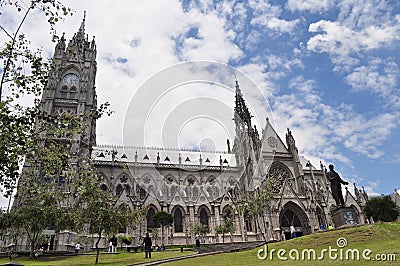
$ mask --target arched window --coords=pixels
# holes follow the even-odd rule
[[[207,187],[206,190],[208,194],[209,198],[210,197],[214,196],[212,194],[212,188],[211,187]]]
[[[223,216],[225,225],[229,226],[233,226],[234,224],[234,217],[232,209],[228,206],[224,209],[223,214]]]
[[[191,197],[192,193],[191,187],[187,186],[185,189],[186,197]]]
[[[204,209],[201,209],[199,214],[200,216],[200,223],[208,227],[209,225],[208,219],[208,215],[207,211],[203,208]]]
[[[107,185],[103,184],[100,186],[100,188],[101,190],[106,192],[108,189]]]
[[[116,195],[118,196],[122,194],[122,192],[123,188],[121,184],[118,184],[116,187]]]
[[[174,231],[177,232],[183,232],[183,218],[182,211],[178,208],[177,208],[174,213]]]
[[[199,189],[196,187],[194,187],[192,192],[193,194],[192,193],[193,197],[194,198],[198,198],[199,194]]]
[[[232,217],[233,214],[231,209],[228,207],[227,209],[226,207],[223,213],[223,215],[224,219],[228,219]]]
[[[177,189],[178,187],[174,185],[171,187],[170,193],[171,191],[171,195],[169,196],[173,197],[177,191]]]
[[[219,196],[219,191],[218,187],[213,187],[213,196],[216,198],[220,197]]]
[[[246,222],[246,231],[250,232],[254,231],[252,229],[252,219],[250,218],[244,222]]]
[[[126,194],[129,195],[130,195],[131,188],[130,185],[126,184],[123,186],[125,186]]]
[[[146,191],[142,188],[143,187],[137,186],[136,191],[137,195],[138,195],[140,200],[141,200],[145,199],[146,195]]]
[[[154,208],[151,208],[151,206],[148,210],[146,217],[147,223],[147,229],[155,228],[155,223],[153,218],[155,214],[155,212]]]

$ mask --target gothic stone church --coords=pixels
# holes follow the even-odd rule
[[[254,241],[263,239],[262,232],[266,232],[267,240],[279,240],[290,238],[289,226],[293,224],[299,236],[313,233],[334,223],[331,213],[332,208],[335,204],[325,172],[325,168],[322,164],[316,167],[299,154],[292,131],[288,130],[283,141],[267,119],[261,135],[251,121],[251,116],[237,81],[235,87],[235,106],[233,114],[236,128],[236,135],[231,149],[228,139],[227,151],[205,151],[164,148],[126,147],[115,145],[96,145],[95,121],[89,121],[85,137],[77,136],[78,145],[74,148],[94,158],[96,170],[102,179],[101,189],[108,191],[118,198],[117,204],[126,204],[132,209],[142,206],[148,206],[147,215],[134,231],[128,230],[128,234],[133,236],[135,244],[139,244],[139,236],[143,236],[148,229],[154,228],[153,214],[158,211],[167,211],[173,215],[175,221],[164,233],[164,243],[169,244],[183,244],[195,242],[191,226],[196,222],[208,226],[210,232],[205,238],[206,243],[223,241],[214,231],[217,226],[223,224],[227,216],[234,220],[235,230],[229,241]],[[96,75],[96,44],[85,36],[84,19],[79,29],[66,46],[64,35],[55,47],[54,58],[55,68],[51,71],[48,87],[42,98],[42,110],[49,114],[80,113],[96,107],[95,79]],[[235,206],[238,200],[255,190],[262,189],[264,179],[276,179],[278,185],[274,189],[274,195],[263,215],[255,217],[244,217],[238,213]],[[351,223],[365,223],[366,221],[361,209],[367,198],[365,193],[354,186],[354,196],[345,188],[345,205],[352,213]],[[58,246],[64,246],[72,240],[67,237],[60,237]],[[129,167],[123,169],[118,164],[122,162]]]

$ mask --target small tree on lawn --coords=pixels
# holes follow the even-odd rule
[[[132,242],[132,238],[133,237],[129,236],[120,235],[118,238],[118,239],[121,244],[121,248],[122,248],[122,244],[125,244],[126,249],[128,249],[128,244],[129,246]]]
[[[391,222],[396,220],[399,215],[399,209],[396,205],[395,203],[390,196],[386,196],[382,197],[375,197],[368,200],[364,208],[364,212],[369,220],[372,216],[374,220],[374,221]]]
[[[204,238],[206,234],[210,233],[210,229],[205,225],[201,223],[195,223],[193,227],[193,233],[195,234],[199,234],[201,236],[202,242],[204,242]]]
[[[225,220],[224,224],[217,226],[215,229],[217,235],[221,235],[222,233],[223,242],[224,244],[224,236],[229,233],[231,236],[235,231],[235,227],[233,221],[231,217],[227,217]]]
[[[173,223],[173,215],[164,211],[158,211],[154,214],[153,219],[155,224],[161,226],[161,242],[162,246],[164,244],[163,239],[164,231],[164,227],[169,225]]]
[[[151,236],[151,237],[155,242],[156,246],[158,244],[159,230],[159,228],[152,228],[150,232]]]
[[[228,233],[227,229],[225,225],[220,225],[216,227],[215,230],[216,234],[218,235],[222,235],[223,242],[224,244],[224,236],[227,232]]]
[[[268,179],[264,181],[262,186],[248,193],[242,198],[236,201],[235,204],[238,211],[247,221],[253,218],[257,227],[258,231],[261,232],[263,238],[266,243],[267,241],[267,228],[265,228],[265,215],[269,214],[271,213],[270,209],[271,207],[269,203],[274,194],[275,193],[279,192],[279,186],[276,179]],[[264,226],[260,227],[262,223]]]

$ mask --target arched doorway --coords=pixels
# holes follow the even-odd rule
[[[286,240],[291,238],[290,229],[291,224],[295,227],[297,236],[301,236],[306,235],[310,233],[310,225],[309,220],[305,212],[296,204],[292,202],[288,202],[284,207],[280,214],[280,225],[285,235]]]

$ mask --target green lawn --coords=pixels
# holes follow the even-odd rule
[[[276,249],[272,260],[268,257],[264,260],[258,259],[257,254],[258,249],[241,252],[213,255],[183,260],[162,265],[188,265],[192,266],[201,265],[230,265],[228,266],[240,265],[307,265],[400,265],[400,223],[388,223],[382,224],[369,225],[339,230],[330,231],[306,236],[269,245],[269,250]],[[156,252],[152,253],[152,259],[144,260],[144,253],[100,254],[99,264],[106,265],[126,265],[172,257],[187,255],[194,253],[189,251],[181,252],[177,251],[167,252]],[[95,265],[95,254],[66,257],[52,258],[42,257],[38,259],[17,258],[15,260],[25,265]],[[331,260],[326,252],[323,260],[301,260],[301,253],[303,249],[315,249],[317,258],[320,255],[322,249],[328,249],[329,247],[337,249],[343,250],[343,260]],[[368,256],[373,259],[376,254],[394,254],[397,261],[385,262],[373,260],[369,261],[362,259],[362,250],[369,249],[373,252]],[[345,252],[349,249],[356,249],[360,251],[361,260],[345,260]],[[288,253],[291,249],[297,249],[300,254],[300,260],[290,260]],[[286,250],[287,261],[279,260],[276,253],[280,249]],[[336,243],[338,238],[345,238],[347,241],[347,246],[339,248]],[[7,259],[1,259],[0,264],[7,262]]]
[[[31,259],[23,257],[18,257],[14,259],[16,261],[22,264],[30,266],[37,265],[61,265],[65,266],[66,265],[70,266],[79,265],[86,266],[93,265],[111,265],[115,266],[120,265],[126,265],[144,262],[148,262],[162,259],[193,254],[195,253],[191,251],[185,251],[182,253],[179,251],[167,251],[163,252],[152,252],[152,259],[144,259],[144,253],[125,253],[115,254],[101,253],[99,257],[99,264],[94,264],[95,260],[95,254],[84,254],[76,256],[52,257],[47,257],[43,256],[36,259]],[[8,259],[0,259],[0,265],[9,261]]]
[[[295,239],[276,243],[269,245],[269,250],[274,249],[284,249],[288,252],[292,249],[298,249],[300,252],[300,260],[296,261],[290,259],[288,253],[284,255],[289,259],[285,262],[278,259],[275,251],[272,262],[269,257],[264,260],[258,259],[257,254],[258,249],[235,253],[228,253],[210,256],[201,257],[174,262],[162,265],[188,265],[192,266],[201,265],[230,265],[228,266],[238,265],[312,265],[400,265],[400,223],[394,223],[392,224],[377,224],[326,232],[310,235]],[[352,260],[333,260],[329,259],[329,255],[325,252],[325,258],[321,261],[301,260],[301,250],[306,249],[315,249],[318,258],[322,249],[331,247],[339,249],[336,242],[339,237],[344,237],[347,241],[347,246],[341,249],[344,250],[343,257],[345,259],[345,253],[346,249],[359,249],[361,258],[363,249],[369,249],[373,252],[368,256],[372,258],[377,254],[395,254],[397,261],[388,262],[359,260],[361,261]]]

